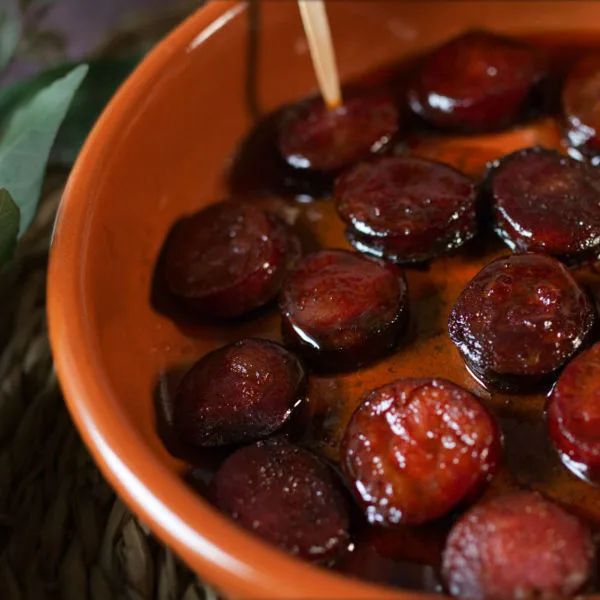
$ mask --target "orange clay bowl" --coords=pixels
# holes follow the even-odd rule
[[[119,91],[95,127],[71,175],[56,225],[49,271],[48,305],[51,340],[60,379],[73,420],[105,476],[136,514],[199,574],[232,598],[417,598],[425,595],[367,584],[308,564],[279,552],[223,517],[181,480],[186,465],[169,454],[158,437],[153,397],[161,375],[204,354],[209,349],[250,333],[278,337],[278,318],[273,314],[234,331],[208,327],[191,336],[151,308],[150,290],[156,258],[170,226],[179,217],[227,195],[226,170],[240,141],[253,125],[251,106],[254,102],[263,114],[317,89],[296,5],[292,2],[211,2],[181,25],[152,52]],[[504,33],[554,32],[592,33],[600,28],[600,4],[585,2],[336,2],[328,6],[342,79],[347,80],[430,47],[468,27],[478,26]],[[392,361],[338,381],[320,381],[325,396],[339,398],[339,431],[364,390],[402,376],[442,375],[481,394],[446,339],[445,320],[454,297],[483,263],[465,258],[441,259],[429,276],[415,272],[408,279],[421,328]],[[479,161],[555,134],[542,129],[483,138],[474,155]],[[344,245],[342,225],[331,218],[330,203],[323,201],[304,206],[316,235],[329,245]],[[562,496],[577,502],[585,483],[558,476]],[[534,453],[530,444],[527,454],[514,457],[517,462],[527,462]],[[461,152],[461,140],[448,148],[448,157]],[[539,406],[539,398],[526,401],[521,410]]]

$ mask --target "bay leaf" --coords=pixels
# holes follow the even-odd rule
[[[49,163],[54,166],[72,166],[90,130],[106,105],[123,81],[137,65],[142,57],[141,53],[127,57],[114,59],[99,59],[88,61],[89,72],[77,91],[57,135],[50,154]],[[30,99],[35,94],[58,78],[64,76],[75,67],[75,63],[63,63],[29,78],[13,84],[0,92],[0,131],[4,129],[2,125],[16,107]]]
[[[0,185],[9,191],[20,209],[21,217],[19,235],[24,233],[33,220],[40,196],[41,188],[49,155],[57,133],[67,113],[70,103],[88,71],[88,65],[80,65],[38,92],[28,101],[14,109],[3,125],[3,131],[0,140]]]
[[[53,165],[70,166],[74,163],[87,136],[101,113],[121,84],[137,65],[142,56],[138,55],[125,58],[96,60],[88,62],[89,68],[88,75],[76,93],[63,124],[59,131],[51,152],[50,161]]]

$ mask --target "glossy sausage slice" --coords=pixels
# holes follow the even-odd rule
[[[523,254],[497,259],[486,266],[470,281],[455,303],[449,318],[449,333],[473,374],[485,384],[495,388],[512,390],[517,393],[544,386],[552,381],[562,367],[589,342],[596,319],[595,310],[587,294],[578,284],[564,265],[551,257],[539,254]]]
[[[343,438],[341,449],[341,466],[370,524],[387,526],[421,524],[442,516],[462,502],[474,499],[494,474],[501,451],[500,431],[493,417],[475,396],[451,382],[441,379],[400,379],[369,393],[353,415]]]
[[[347,502],[332,471],[315,454],[277,438],[260,442],[237,451],[224,462],[212,481],[209,496],[216,506],[242,526],[289,553],[314,561],[323,562],[332,560],[346,549],[349,542],[349,519]]]
[[[546,414],[548,427],[550,436],[565,465],[577,475],[600,484],[600,342],[583,352],[567,365],[550,394]]]
[[[280,345],[266,339],[248,338],[223,347],[206,355],[191,368],[182,379],[175,397],[174,424],[180,438],[186,443],[197,446],[217,446],[252,442],[271,434],[290,421],[293,414],[298,413],[300,406],[305,399],[306,377],[303,367],[297,358]]]
[[[496,231],[512,250],[519,252],[533,251],[554,255],[570,265],[576,265],[595,260],[600,252],[600,170],[585,163],[578,162],[555,151],[537,147],[518,151],[505,157],[488,173]]]
[[[501,496],[476,506],[461,517],[453,527],[447,541],[443,556],[443,574],[451,594],[467,600],[514,600],[526,598],[563,598],[579,590],[589,576],[594,552],[591,534],[583,523],[557,505],[532,492],[518,492]]]
[[[288,111],[282,120],[279,138],[279,146],[281,154],[290,165],[298,169],[308,169],[321,172],[332,173],[365,159],[374,154],[384,152],[398,131],[399,123],[398,109],[391,98],[384,95],[363,94],[349,96],[341,107],[333,110],[327,109],[320,97],[311,99],[299,104]]]
[[[564,86],[562,96],[562,103],[566,121],[568,138],[573,146],[580,149],[586,154],[596,157],[600,152],[600,55],[591,54],[586,56],[577,63],[570,74]]]
[[[238,317],[262,306],[275,297],[292,262],[298,258],[299,240],[285,223],[249,203],[228,201],[212,205],[178,223],[167,241],[165,253],[165,276],[169,290],[201,314],[229,318]]]
[[[471,31],[451,40],[426,57],[421,69],[414,79],[408,93],[409,104],[414,112],[436,126],[457,130],[472,131],[496,130],[505,127],[518,119],[527,108],[532,93],[545,74],[545,67],[533,48],[525,43],[483,31]]]
[[[395,346],[406,329],[408,321],[408,297],[406,283],[402,272],[394,265],[353,252],[342,250],[326,250],[307,255],[283,286],[280,298],[280,308],[282,315],[282,333],[285,344],[305,357],[317,369],[325,371],[350,370],[379,358]]]
[[[477,230],[475,187],[468,177],[447,165],[415,157],[385,157],[359,164],[342,174],[336,182],[334,195],[336,208],[342,220],[348,224],[347,237],[358,250],[401,263],[409,263],[427,260],[463,244],[474,236]]]

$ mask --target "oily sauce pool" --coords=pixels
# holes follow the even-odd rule
[[[313,422],[303,442],[335,465],[338,457],[338,445],[349,418],[366,391],[403,377],[443,377],[476,394],[499,418],[504,436],[503,464],[484,497],[522,488],[540,491],[588,521],[595,530],[600,532],[600,489],[576,478],[562,465],[548,437],[543,417],[545,394],[513,395],[487,391],[468,373],[458,351],[448,337],[447,325],[450,309],[468,281],[490,261],[511,252],[490,230],[484,230],[471,242],[454,252],[424,265],[404,268],[410,295],[410,331],[393,355],[371,366],[346,374],[331,376],[311,374],[308,393]],[[394,147],[393,154],[412,154],[448,163],[479,181],[488,162],[521,148],[538,145],[568,152],[560,120],[560,91],[565,75],[577,58],[600,49],[597,40],[562,35],[526,37],[526,41],[545,50],[549,55],[552,77],[540,101],[538,117],[498,133],[482,135],[448,135],[435,130],[404,110],[401,140]],[[306,252],[322,248],[351,248],[344,235],[344,227],[330,200],[331,182],[321,176],[296,173],[280,159],[274,139],[278,113],[263,118],[240,145],[229,172],[231,195],[249,197],[281,215],[300,235]],[[333,568],[355,577],[416,590],[443,591],[439,574],[441,551],[454,514],[423,526],[386,530],[367,526],[356,511],[354,539],[347,552]],[[151,297],[156,310],[174,320],[189,337],[206,339],[215,348],[247,336],[258,336],[280,341],[280,316],[273,304],[249,318],[221,324],[203,323],[169,296],[161,279],[161,263],[159,259]],[[213,471],[228,454],[227,450],[195,451],[180,446],[169,426],[173,390],[188,365],[182,365],[181,371],[170,373],[157,389],[158,430],[169,450],[193,464],[188,481],[203,494]],[[420,62],[418,58],[368,75],[364,81],[402,97],[406,78]],[[572,271],[575,277],[600,299],[600,263]],[[600,585],[595,574],[585,592],[600,591]]]

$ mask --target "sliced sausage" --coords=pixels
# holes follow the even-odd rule
[[[359,164],[342,174],[336,182],[334,195],[336,208],[342,220],[348,224],[347,238],[358,249],[396,262],[407,263],[423,261],[443,253],[464,243],[475,235],[477,228],[475,187],[469,178],[448,165],[415,157],[383,157],[372,161]]]
[[[600,170],[588,164],[577,161],[551,150],[535,147],[512,153],[503,159],[488,173],[496,232],[514,252],[534,251],[554,255],[572,266],[595,260],[600,252]]]
[[[303,102],[289,110],[283,118],[279,137],[279,146],[281,154],[290,165],[298,169],[308,169],[321,172],[332,173],[387,149],[399,128],[399,113],[394,101],[386,95],[375,94],[347,96],[343,105],[331,110],[327,108],[320,97]]]
[[[426,57],[408,92],[408,100],[413,111],[434,125],[445,128],[469,131],[497,130],[514,122],[528,107],[532,93],[545,75],[545,65],[534,49],[525,43],[483,31],[471,31],[451,40]]]
[[[587,527],[573,515],[534,492],[518,492],[501,496],[476,506],[462,516],[452,528],[443,553],[443,574],[450,593],[466,600],[505,600],[531,598],[563,598],[579,590],[589,576],[594,552],[591,534]]]
[[[550,394],[546,415],[550,436],[565,465],[574,473],[585,479],[600,483],[600,342],[582,353],[567,365]]]
[[[493,476],[501,451],[501,436],[494,418],[475,396],[445,379],[401,379],[375,390],[368,394],[353,415],[343,438],[341,449],[342,468],[369,522],[385,526],[422,524],[442,516],[462,502],[473,499]]]
[[[175,397],[174,424],[179,436],[184,442],[196,446],[218,446],[251,442],[271,434],[289,422],[294,413],[300,414],[300,407],[305,399],[307,382],[304,370],[299,360],[279,344],[265,339],[249,338],[223,347],[208,354],[200,360],[186,373],[178,387]]]
[[[600,153],[600,55],[593,54],[584,57],[575,65],[564,86],[562,96],[562,103],[566,121],[568,138],[572,146],[579,148],[589,155],[594,156]]]
[[[350,370],[379,358],[395,346],[408,325],[408,298],[406,282],[401,271],[394,265],[353,252],[342,250],[326,250],[307,255],[283,286],[280,298],[280,308],[282,316],[282,333],[285,344],[307,358],[316,369],[325,371]]]
[[[289,553],[314,561],[322,562],[334,559],[346,549],[349,541],[349,515],[347,501],[334,474],[317,456],[282,439],[275,437],[238,450],[224,462],[211,483],[209,495],[216,506],[242,526]]]
[[[461,246],[474,237],[475,227],[470,215],[465,215],[461,220],[454,223],[452,230],[440,237],[427,239],[427,234],[418,240],[414,238],[410,240],[400,237],[381,237],[365,235],[351,227],[347,227],[345,233],[347,239],[356,250],[362,253],[378,257],[403,265],[425,263],[431,259],[451,251]]]
[[[578,284],[564,265],[552,257],[539,254],[522,254],[497,259],[482,269],[465,288],[455,303],[449,318],[449,335],[461,353],[472,373],[486,385],[519,393],[544,386],[553,380],[561,368],[590,341],[596,319],[595,310],[587,294]]]
[[[284,222],[251,204],[228,201],[210,206],[178,223],[167,241],[164,269],[166,282],[171,292],[203,315],[229,318],[238,317],[264,305],[276,296],[288,270],[298,258],[300,243],[297,237]]]
[[[291,197],[300,196],[314,198],[330,197],[332,186],[331,176],[320,172],[295,169],[286,162],[279,149],[279,133],[282,116],[287,109],[283,108],[261,118],[238,145],[235,155],[231,159],[227,177],[227,185],[232,195],[248,198]]]

